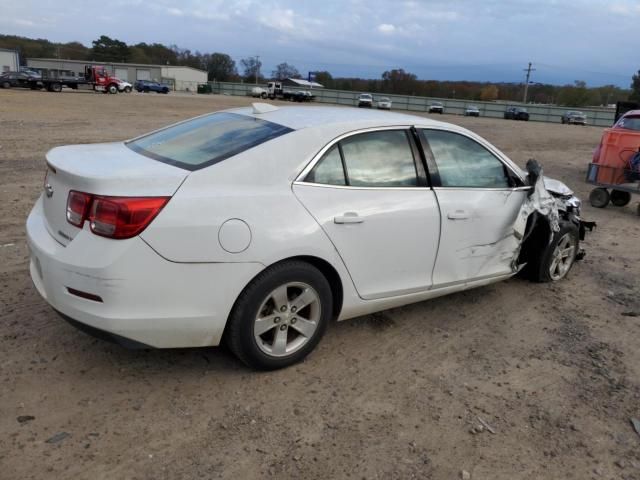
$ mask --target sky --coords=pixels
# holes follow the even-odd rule
[[[403,68],[423,79],[522,82],[528,61],[536,68],[531,77],[532,82],[564,84],[583,79],[591,86],[610,84],[628,87],[632,76],[640,67],[640,0],[280,0],[111,0],[107,2],[71,0],[62,2],[30,0],[0,0],[0,33],[42,38],[60,42],[79,41],[86,45],[103,34],[131,43],[139,42],[173,44],[195,51],[228,53],[238,64],[241,58],[259,54],[266,76],[281,62],[292,64],[305,76],[308,71],[327,70],[334,76],[379,78],[386,69]]]

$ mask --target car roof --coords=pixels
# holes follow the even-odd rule
[[[251,107],[239,108],[228,111],[265,120],[296,130],[315,127],[344,126],[348,131],[361,128],[403,125],[443,126],[447,124],[419,116],[365,109],[359,109],[347,107],[303,106],[280,107],[270,112],[256,114]]]
[[[630,116],[636,116],[640,115],[640,109],[636,109],[638,110],[632,110],[628,111],[623,114],[623,117]]]

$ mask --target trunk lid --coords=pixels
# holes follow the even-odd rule
[[[80,229],[68,222],[66,217],[67,199],[70,191],[74,190],[97,195],[139,197],[172,196],[188,175],[188,171],[146,157],[134,152],[120,142],[115,143],[66,146],[52,149],[46,156],[48,166],[46,175],[43,202],[47,229],[56,240],[65,245],[71,242]]]

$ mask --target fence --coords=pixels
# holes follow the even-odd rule
[[[481,117],[498,118],[503,118],[504,112],[508,106],[525,106],[530,115],[530,120],[534,121],[554,123],[561,123],[561,118],[564,113],[572,109],[545,105],[522,104],[517,102],[511,103],[503,103],[450,99],[384,94],[373,94],[375,100],[386,96],[393,102],[392,109],[413,112],[428,112],[429,105],[436,100],[444,105],[445,113],[463,115],[466,108],[471,105],[477,106]],[[290,90],[304,90],[311,91],[315,96],[315,102],[322,103],[353,106],[357,105],[357,98],[361,92],[334,90],[321,88],[309,90],[301,88],[291,87]],[[580,110],[587,115],[587,121],[589,125],[608,127],[614,123],[615,110],[600,108],[584,108]],[[237,96],[248,96],[255,85],[239,83],[217,83],[211,83],[212,93]],[[265,88],[267,85],[256,85]]]

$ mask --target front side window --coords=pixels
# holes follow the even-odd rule
[[[484,147],[475,141],[465,136],[451,132],[436,130],[423,130],[434,157],[440,178],[441,186],[446,187],[479,188],[507,188],[511,186],[505,165],[495,156]]]
[[[260,119],[244,115],[226,112],[212,114],[190,120],[127,142],[126,146],[140,154],[156,160],[190,170],[196,170],[219,162],[292,131],[290,128]]]

